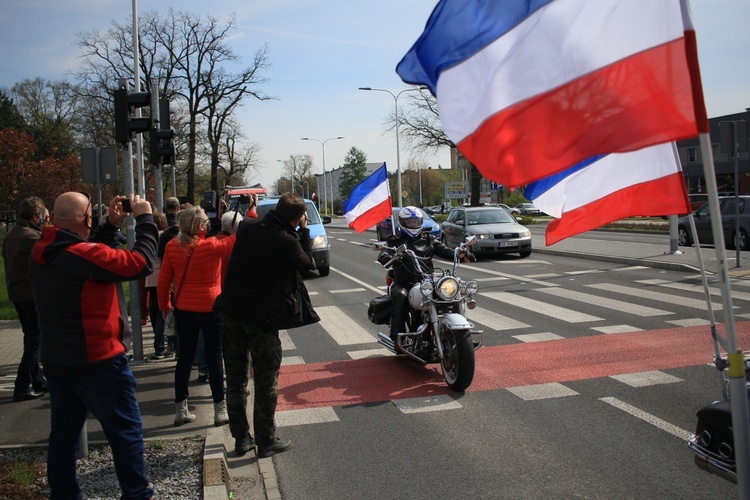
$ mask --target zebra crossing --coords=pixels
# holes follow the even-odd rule
[[[488,335],[505,335],[516,343],[529,344],[542,342],[571,340],[563,331],[552,331],[536,325],[540,317],[561,325],[576,325],[576,332],[588,331],[592,334],[629,334],[646,333],[643,328],[626,323],[608,323],[608,318],[616,314],[617,319],[631,316],[634,322],[646,318],[650,321],[663,322],[664,328],[685,327],[704,327],[709,324],[703,285],[691,275],[678,282],[658,279],[634,280],[631,285],[615,284],[605,281],[581,284],[577,290],[551,283],[548,277],[564,272],[522,277],[525,285],[522,293],[493,290],[480,291],[476,299],[481,305],[470,312],[470,319]],[[349,360],[394,356],[388,350],[376,347],[376,333],[386,327],[363,322],[366,302],[345,306],[334,305],[315,307],[321,318],[320,323],[306,328],[315,328],[317,334],[326,334],[343,349]],[[338,421],[338,412],[345,411],[339,405],[278,411],[278,426],[298,425]],[[447,394],[391,400],[395,407],[404,414],[461,409],[462,405]],[[576,391],[559,382],[504,388],[524,401],[577,396]],[[643,372],[610,375],[611,380],[633,387],[680,383],[680,378],[658,370],[648,370]],[[604,402],[676,435],[688,432],[661,421],[615,398],[599,398]],[[288,366],[304,364],[289,333],[282,330],[283,364]],[[740,317],[749,317],[750,293],[733,289],[733,306]],[[478,279],[489,284],[519,278],[511,274],[483,269],[488,276]],[[365,288],[341,289],[344,293],[371,292],[373,286]],[[709,286],[709,296],[715,299],[721,295],[715,283]],[[315,305],[315,297],[325,293],[338,294],[340,290],[321,290],[311,293]],[[567,275],[595,277],[597,273],[574,272]],[[722,311],[722,304],[712,302],[713,311]],[[638,265],[617,271],[636,270]]]

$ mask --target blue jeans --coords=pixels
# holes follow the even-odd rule
[[[203,334],[206,361],[208,366],[209,383],[211,389],[213,402],[218,403],[224,400],[224,372],[222,360],[222,324],[220,315],[217,311],[205,312],[194,312],[175,309],[175,323],[178,334],[178,358],[175,373],[175,403],[179,403],[189,397],[188,385],[200,332]]]
[[[89,411],[95,416],[102,426],[112,451],[115,469],[122,492],[122,499],[147,499],[154,495],[145,472],[144,448],[141,415],[135,393],[136,380],[130,369],[128,358],[122,354],[95,370],[81,377],[63,377],[47,373],[50,403],[51,421],[47,467],[48,480],[51,490],[51,499],[82,499],[76,476],[76,459],[81,431]]]

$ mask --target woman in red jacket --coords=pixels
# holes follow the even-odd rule
[[[193,421],[197,418],[188,411],[188,382],[196,350],[199,332],[203,332],[206,359],[208,364],[210,386],[214,404],[214,423],[218,426],[228,422],[223,386],[224,374],[222,359],[222,326],[220,314],[212,309],[214,301],[221,291],[221,259],[231,254],[235,239],[234,235],[224,239],[205,238],[210,223],[203,209],[196,206],[180,210],[177,216],[177,224],[181,233],[167,244],[161,266],[157,289],[159,307],[165,317],[172,307],[170,294],[171,290],[175,298],[175,323],[179,341],[178,358],[175,374],[175,398],[176,412],[174,422],[176,426]]]

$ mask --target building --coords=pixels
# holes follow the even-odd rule
[[[734,194],[735,189],[734,172],[737,165],[740,194],[750,194],[750,153],[748,153],[749,140],[747,136],[737,139],[740,143],[740,153],[735,157],[734,153],[720,149],[720,122],[746,122],[750,121],[750,107],[744,112],[727,115],[709,119],[709,127],[718,192]],[[706,192],[701,146],[698,137],[676,142],[689,194]]]

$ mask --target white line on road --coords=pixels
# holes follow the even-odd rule
[[[616,398],[610,397],[603,397],[600,400],[655,426],[656,427],[686,441],[693,433],[689,432],[659,418],[635,407]]]
[[[335,268],[331,267],[331,270],[356,283],[378,294],[378,296],[382,295],[382,291],[378,288],[368,284],[354,277]]]

